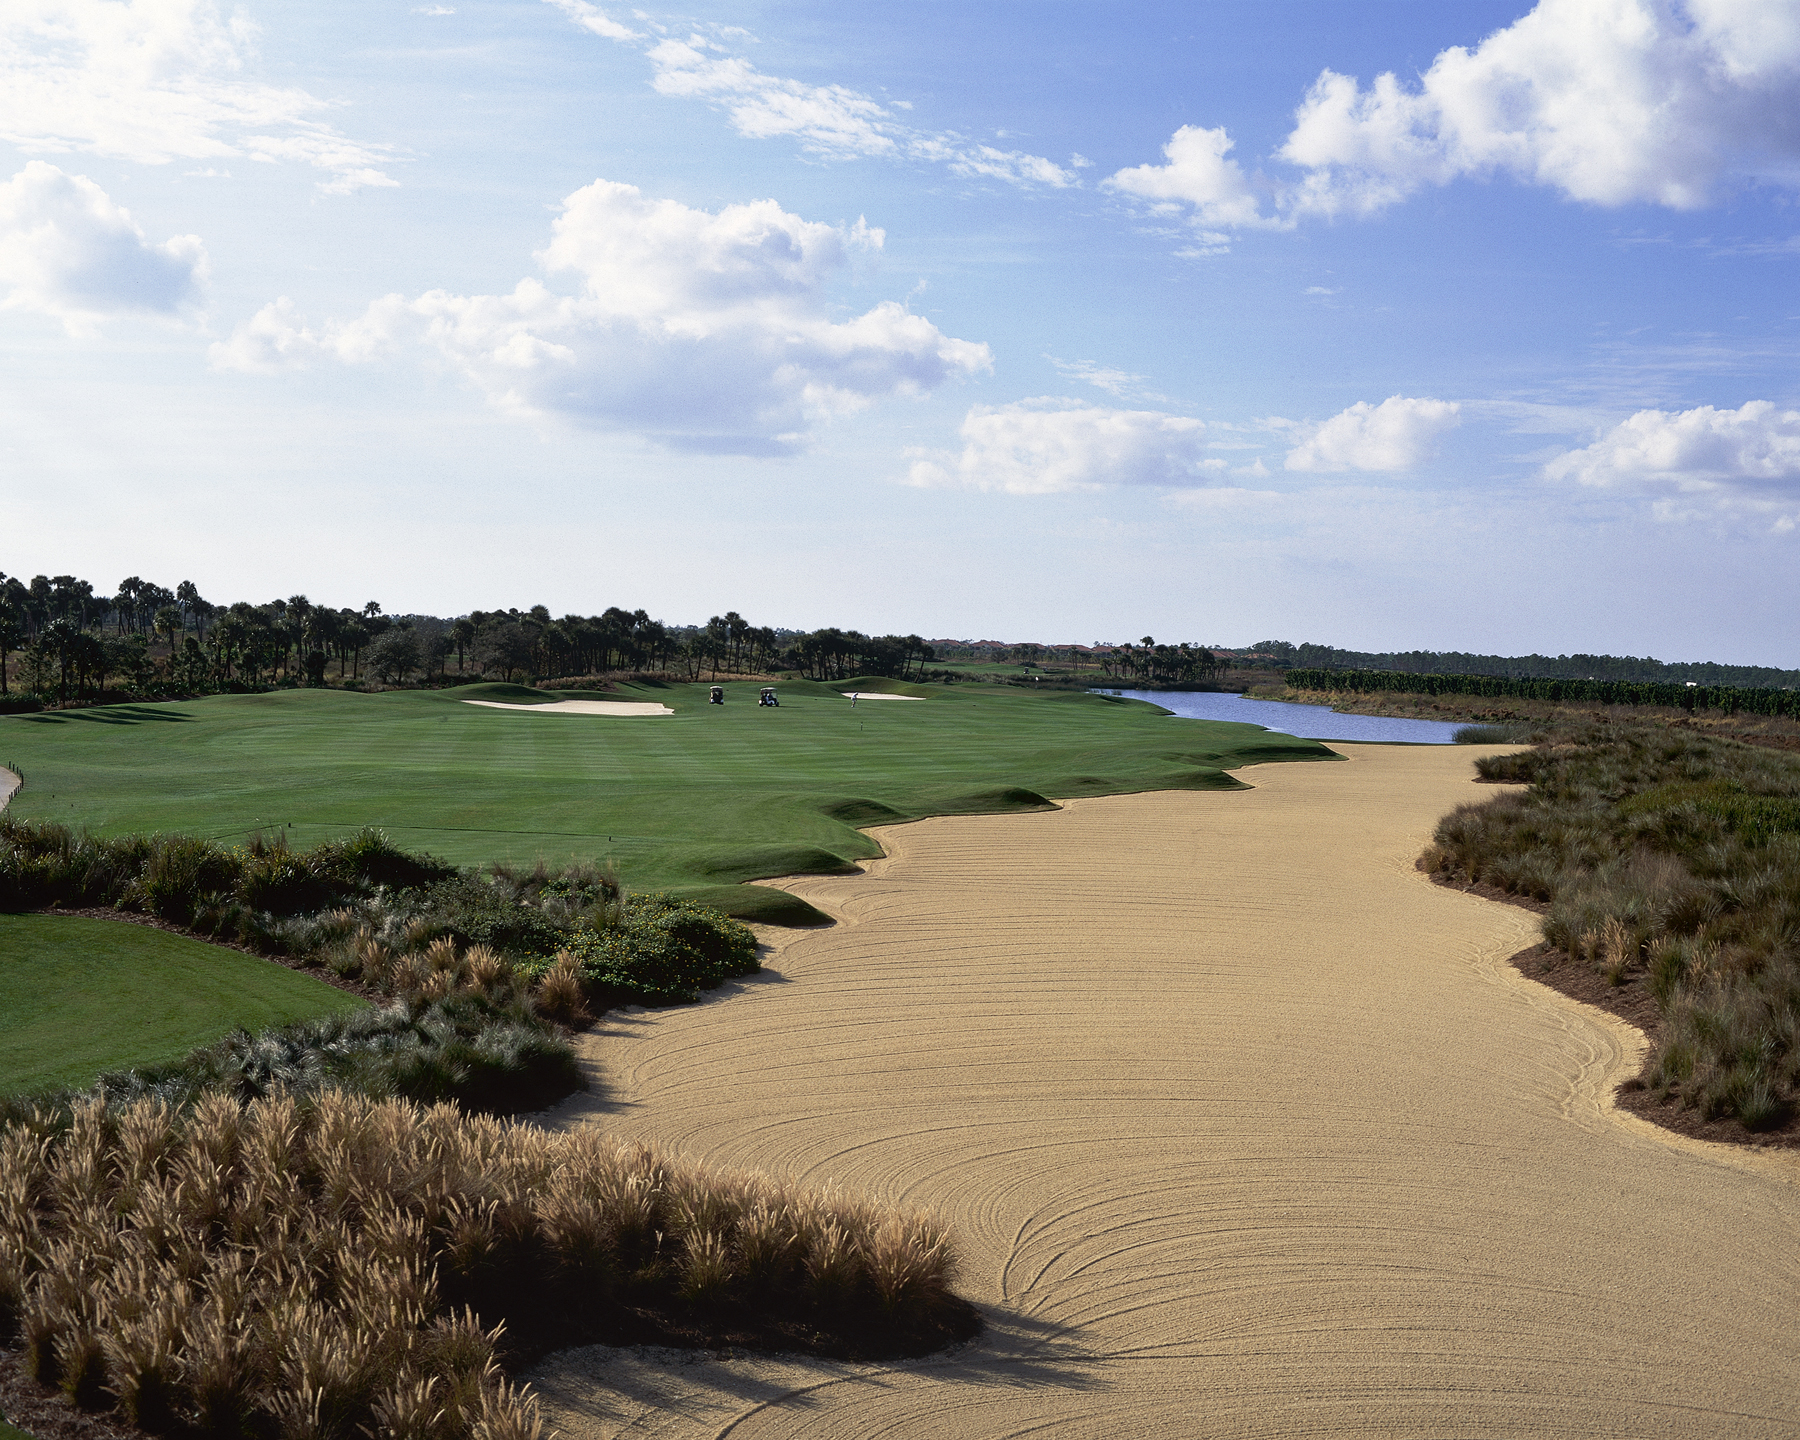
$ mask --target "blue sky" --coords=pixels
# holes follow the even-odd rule
[[[1790,0],[1547,0],[1542,4],[718,4],[660,12],[572,0],[208,4],[207,0],[11,0],[0,23],[0,569],[194,580],[212,598],[288,596],[443,613],[541,601],[558,613],[621,604],[687,622],[733,607],[760,623],[1019,639],[1308,639],[1357,648],[1601,651],[1795,665],[1800,534],[1800,215],[1800,4]]]

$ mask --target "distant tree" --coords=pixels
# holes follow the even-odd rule
[[[172,659],[175,651],[177,634],[183,629],[183,619],[180,610],[172,605],[166,605],[159,609],[154,616],[153,629],[166,637]]]
[[[456,620],[451,627],[450,634],[454,641],[457,657],[459,674],[463,672],[466,652],[474,640],[477,632],[476,624],[471,618],[465,617]]]
[[[385,683],[403,679],[423,663],[422,647],[415,631],[408,627],[397,626],[376,637],[369,643],[366,659],[367,669]]]
[[[24,641],[24,627],[22,609],[4,586],[8,583],[16,585],[17,582],[7,582],[4,576],[0,574],[0,695],[8,693],[7,673],[9,657]]]
[[[523,625],[511,620],[485,628],[473,648],[473,657],[485,675],[499,670],[504,680],[510,682],[516,673],[528,673],[535,647],[534,638]]]
[[[306,654],[304,668],[308,685],[315,688],[322,687],[325,683],[325,674],[330,658],[323,649],[313,649]]]

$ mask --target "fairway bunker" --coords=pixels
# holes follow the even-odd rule
[[[845,697],[853,701],[862,700],[892,700],[921,701],[926,697],[904,695],[881,692],[850,691],[842,692]]]
[[[674,711],[666,706],[653,702],[626,702],[570,700],[536,704],[522,704],[477,700],[463,700],[464,704],[524,713],[628,717],[674,715]]]
[[[1681,1440],[1795,1435],[1793,1309],[1800,1170],[1782,1157],[1725,1152],[1646,1127],[1611,1104],[1612,1084],[1636,1068],[1641,1036],[1528,980],[1506,961],[1537,934],[1532,912],[1432,885],[1411,863],[1446,809],[1479,797],[1468,747],[1345,745],[1339,763],[1256,767],[1249,788],[1074,799],[1059,810],[920,820],[873,833],[887,854],[850,873],[780,882],[840,923],[776,942],[761,981],[711,1003],[606,1019],[580,1043],[597,1088],[564,1104],[553,1124],[585,1123],[728,1170],[757,1169],[940,1210],[955,1228],[964,1294],[986,1314],[983,1339],[925,1362],[874,1367],[800,1357],[587,1349],[548,1358],[528,1377],[565,1440],[929,1436],[937,1439],[1383,1435],[1387,1437],[1625,1435]]]

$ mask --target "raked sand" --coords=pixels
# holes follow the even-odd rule
[[[553,1355],[531,1376],[564,1437],[1330,1436],[1795,1436],[1800,1430],[1800,1170],[1790,1161],[1676,1140],[1610,1108],[1611,1084],[1637,1062],[1638,1032],[1517,976],[1504,958],[1536,938],[1527,912],[1431,886],[1411,866],[1440,814],[1472,798],[1470,748],[1344,747],[1348,763],[1266,765],[1241,772],[1253,791],[1164,793],[1080,801],[1057,813],[932,820],[879,832],[890,856],[859,875],[787,882],[844,923],[787,940],[764,975],[694,1008],[610,1016],[586,1044],[597,1091],[565,1105],[558,1119],[657,1139],[691,1155],[939,1207],[954,1220],[966,1263],[961,1289],[987,1312],[987,1334],[955,1353],[889,1367],[592,1349]]]

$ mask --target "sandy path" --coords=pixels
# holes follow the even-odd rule
[[[14,771],[0,766],[0,811],[4,811],[10,801],[13,794],[22,784],[21,779]]]
[[[651,702],[618,702],[571,700],[530,704],[519,704],[464,699],[465,704],[526,713],[626,717],[675,714],[673,710],[659,703]]]
[[[693,1154],[941,1206],[955,1219],[967,1265],[962,1289],[988,1311],[988,1334],[959,1353],[896,1367],[855,1367],[753,1357],[725,1360],[594,1349],[554,1356],[534,1376],[564,1436],[1344,1436],[1792,1436],[1800,1433],[1800,1170],[1670,1138],[1610,1109],[1609,1084],[1636,1056],[1637,1032],[1519,977],[1502,959],[1534,938],[1530,914],[1430,886],[1410,866],[1439,814],[1472,795],[1469,748],[1345,747],[1350,763],[1256,767],[1250,792],[1168,793],[1077,802],[1059,813],[934,820],[881,833],[891,856],[862,875],[790,882],[849,923],[793,941],[765,975],[702,1007],[610,1017],[587,1050],[603,1091],[570,1103],[561,1118],[655,1137]]]

